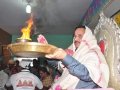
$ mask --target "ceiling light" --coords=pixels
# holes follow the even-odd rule
[[[31,13],[31,5],[29,4],[27,4],[26,9],[26,13]]]

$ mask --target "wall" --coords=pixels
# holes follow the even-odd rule
[[[1,44],[0,49],[0,61],[3,60],[5,61],[3,62],[7,62],[11,57],[9,51],[7,49],[7,45],[11,43],[12,39],[12,35],[11,35],[8,33],[4,31],[0,28],[0,46]]]
[[[10,44],[12,40],[12,36],[8,33],[4,31],[0,28],[0,44],[5,45],[9,44],[9,42]]]
[[[44,35],[47,40],[49,44],[56,45],[54,46],[60,47],[64,49],[68,47],[72,42],[72,35],[67,34],[65,35],[62,34],[54,35],[49,34],[51,35],[47,34],[45,35]],[[13,35],[12,38],[12,43],[14,43],[18,37],[19,37],[21,36]],[[33,35],[35,36],[32,36],[32,40],[33,42],[37,42],[37,35]]]

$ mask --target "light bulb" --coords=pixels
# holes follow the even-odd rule
[[[31,13],[31,8],[30,4],[27,4],[26,9],[26,13]]]

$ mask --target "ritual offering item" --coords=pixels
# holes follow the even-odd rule
[[[30,35],[33,24],[33,20],[31,16],[30,19],[26,22],[27,24],[27,26],[22,28],[21,31],[22,32],[22,36],[19,38],[17,38],[17,42],[22,42],[31,41]]]
[[[36,42],[20,42],[18,43],[9,44],[8,46],[8,48],[12,53],[13,55],[23,57],[27,57],[31,58],[36,57],[34,58],[41,57],[42,57],[47,54],[53,53],[53,52],[58,48],[54,46],[49,44],[44,44]]]
[[[30,37],[31,30],[33,23],[33,21],[32,16],[27,22],[27,26],[23,28],[22,27],[21,33],[22,31],[22,36],[19,38],[17,38],[17,43],[10,44],[9,43],[8,48],[13,55],[15,56],[26,57],[32,58],[36,57],[35,58],[43,56],[46,54],[49,54],[54,52],[57,47],[54,46],[49,44],[48,43],[45,37],[41,34],[39,35],[37,39],[39,41],[37,42],[32,42],[32,39]]]

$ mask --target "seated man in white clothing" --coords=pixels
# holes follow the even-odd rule
[[[21,60],[21,64],[20,62],[22,68],[24,69],[20,70],[22,71],[16,74],[13,74],[10,78],[8,82],[6,83],[6,87],[14,86],[13,87],[13,89],[16,90],[35,90],[36,87],[38,90],[41,90],[43,88],[43,84],[42,83],[38,77],[31,73],[30,72],[27,68],[29,67],[25,67],[27,66],[23,63],[22,62]]]

